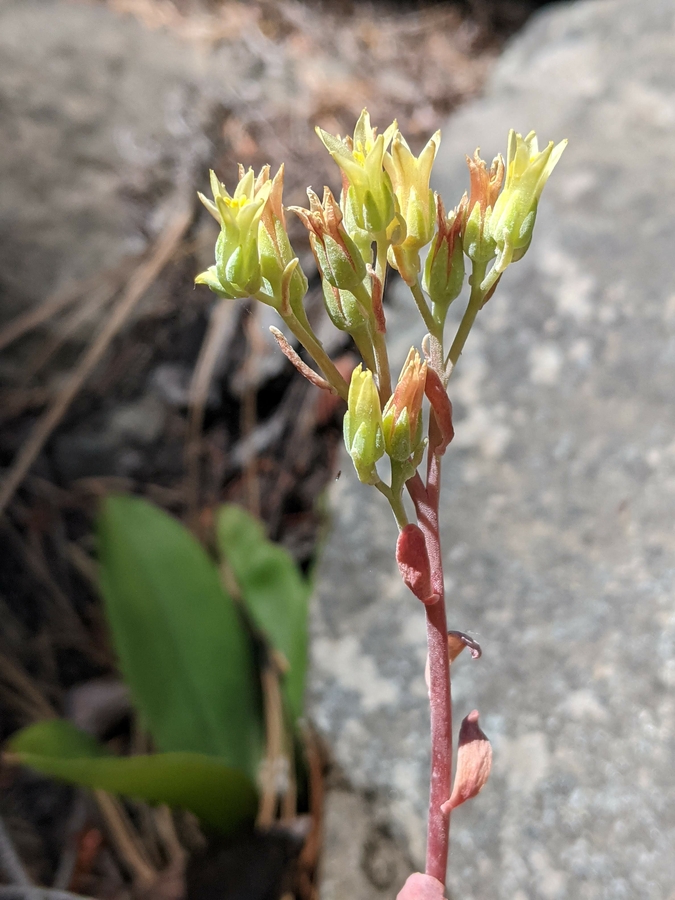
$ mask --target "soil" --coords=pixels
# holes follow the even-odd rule
[[[222,354],[206,393],[202,426],[191,435],[187,387],[209,328],[213,300],[206,289],[193,290],[193,277],[211,257],[213,234],[197,213],[172,258],[152,287],[151,298],[133,324],[120,333],[61,419],[0,520],[3,550],[0,572],[0,740],[38,718],[71,712],[79,702],[90,713],[102,713],[106,727],[130,732],[131,713],[119,697],[119,685],[96,590],[92,526],[98,496],[111,488],[143,494],[201,531],[213,507],[225,500],[241,503],[263,519],[272,538],[283,543],[305,569],[313,562],[324,521],[322,494],[336,472],[343,405],[312,388],[268,342],[266,313],[248,303],[235,304],[222,326]],[[300,101],[224,114],[217,126],[215,170],[231,183],[238,162],[255,166],[287,160],[286,203],[303,203],[305,185],[337,184],[332,164],[312,132],[317,123],[333,133],[347,133],[364,105],[378,122],[397,120],[415,150],[456,106],[478,93],[501,46],[539,4],[534,0],[473,0],[463,3],[327,3],[262,0],[247,4],[209,0],[107,0],[113,9],[135,15],[149,28],[170,28],[189,40],[215,42],[221,29],[240,28],[242,41],[265,38],[273,53],[292,57],[305,87]],[[121,805],[122,829],[130,830],[160,877],[145,882],[103,825],[96,805],[83,793],[9,766],[0,769],[0,812],[22,860],[36,883],[58,886],[101,898],[221,898],[225,900],[308,900],[316,895],[317,831],[304,815],[289,829],[243,835],[229,843],[206,836],[188,816],[175,816],[180,846],[166,844],[142,804]],[[19,377],[4,387],[0,409],[0,464],[10,467],[39,417],[60,368],[49,365],[33,380]],[[325,333],[330,353],[348,373],[356,358],[344,334]],[[299,223],[289,218],[294,243],[309,273],[312,261]],[[310,316],[321,319],[320,286],[314,274],[308,300]],[[48,336],[31,334],[31,365],[48,351]],[[57,355],[62,365],[70,350],[66,345]],[[318,804],[303,812],[321,817]],[[103,685],[95,695],[82,687]]]

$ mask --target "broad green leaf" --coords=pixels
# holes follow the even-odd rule
[[[307,664],[307,622],[310,586],[289,554],[280,546],[269,541],[260,522],[240,507],[233,505],[220,506],[217,516],[217,534],[219,549],[231,567],[242,593],[244,602],[254,622],[272,647],[282,653],[290,667],[284,678],[284,691],[291,714],[295,721],[302,715]]]
[[[215,757],[189,752],[163,753],[143,756],[113,757],[90,736],[64,720],[50,719],[31,726],[15,734],[8,743],[7,748],[23,764],[43,774],[87,787],[190,810],[204,822],[225,833],[231,832],[240,824],[254,817],[256,809],[256,792],[248,776]]]
[[[191,534],[173,518],[140,498],[119,495],[106,498],[98,521],[101,587],[120,667],[146,725],[160,751],[192,751],[219,757],[227,764],[254,776],[261,744],[259,696],[250,639],[234,604],[221,584],[217,568]]]

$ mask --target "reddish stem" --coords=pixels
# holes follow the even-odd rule
[[[450,797],[452,766],[452,719],[450,673],[447,639],[447,630],[442,559],[439,529],[439,508],[441,460],[434,452],[430,441],[427,487],[417,473],[408,483],[408,489],[416,508],[419,526],[424,534],[431,567],[432,590],[440,597],[433,605],[426,605],[431,733],[431,769],[426,873],[444,884],[449,850],[449,816],[441,812],[441,805]]]

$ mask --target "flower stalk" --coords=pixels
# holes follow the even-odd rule
[[[216,264],[196,277],[222,298],[253,297],[273,307],[320,371],[310,368],[278,329],[272,329],[279,346],[295,367],[317,387],[332,391],[347,402],[343,439],[360,481],[375,487],[388,500],[399,529],[396,558],[404,583],[423,606],[426,618],[431,739],[431,760],[426,875],[409,881],[399,897],[432,896],[440,900],[448,866],[450,810],[479,794],[489,775],[492,752],[474,711],[464,718],[459,736],[457,772],[453,785],[451,663],[466,645],[477,659],[481,650],[469,636],[448,630],[440,533],[441,461],[454,436],[448,384],[479,312],[494,293],[508,266],[521,258],[529,247],[541,193],[564,149],[566,141],[539,151],[536,135],[509,134],[506,166],[499,155],[489,168],[477,153],[468,158],[470,189],[447,216],[442,199],[430,189],[431,172],[441,138],[437,131],[416,158],[394,122],[380,135],[364,109],[352,135],[344,138],[316,131],[341,171],[342,189],[339,203],[327,187],[322,200],[308,188],[309,209],[292,207],[306,227],[321,281],[326,312],[336,327],[350,335],[362,359],[347,384],[312,329],[303,304],[309,284],[287,236],[283,198],[283,166],[272,180],[268,166],[256,175],[241,168],[238,185],[231,195],[212,172],[213,201],[199,195],[222,229],[216,247]],[[392,387],[383,296],[388,264],[399,272],[428,332],[420,351],[412,347],[397,381]],[[453,338],[446,343],[448,307],[463,294],[466,259],[471,263],[467,304]],[[412,521],[403,498],[407,491],[414,510]],[[424,404],[428,401],[427,432],[424,436]],[[421,251],[430,243],[423,269]]]

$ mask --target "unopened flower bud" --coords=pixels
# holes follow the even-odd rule
[[[476,149],[473,159],[467,156],[467,162],[470,174],[470,192],[463,214],[463,248],[468,257],[477,262],[487,262],[495,255],[496,247],[494,239],[487,230],[487,225],[502,185],[504,172],[504,163],[501,156],[496,156],[489,170]]]
[[[393,460],[400,462],[407,460],[422,445],[422,417],[421,412],[427,374],[427,362],[421,362],[419,353],[411,347],[394,392],[387,403],[383,412],[383,432],[386,451]]]
[[[299,264],[294,265],[287,288],[284,282],[284,275],[288,266],[296,257],[288,237],[282,200],[284,169],[282,164],[271,183],[270,192],[261,215],[258,237],[258,252],[263,283],[263,288],[268,295],[274,298],[275,306],[279,309],[285,301],[297,315],[302,316],[302,304],[308,288],[307,280]],[[262,177],[269,179],[269,167],[265,167],[261,173]]]
[[[346,447],[353,461],[359,479],[366,483],[376,483],[379,477],[375,467],[376,462],[383,456],[385,448],[382,432],[382,416],[379,396],[372,372],[359,364],[352,373],[348,397],[348,409],[344,418],[344,438]]]
[[[366,264],[357,246],[347,233],[342,224],[342,213],[330,189],[326,187],[324,191],[323,204],[311,189],[307,191],[310,203],[310,211],[297,207],[290,207],[298,215],[308,229],[310,244],[322,276],[331,285],[342,290],[350,290],[361,284],[366,276]]]
[[[446,217],[441,197],[436,193],[437,231],[431,245],[425,266],[423,285],[434,306],[433,310],[435,318],[443,324],[450,304],[461,292],[465,275],[464,256],[461,237],[462,218],[465,200]]]
[[[565,140],[556,145],[551,141],[543,151],[539,152],[536,132],[530,132],[525,138],[511,130],[508,143],[506,181],[503,191],[494,204],[487,229],[491,240],[495,243],[499,255],[495,265],[496,272],[501,274],[509,264],[522,258],[530,244],[536,216],[538,202],[546,182],[560,158],[567,144]]]
[[[323,285],[324,303],[329,316],[334,325],[340,330],[350,333],[365,328],[368,321],[361,306],[350,291],[340,289],[330,284],[328,280],[324,278]]]

